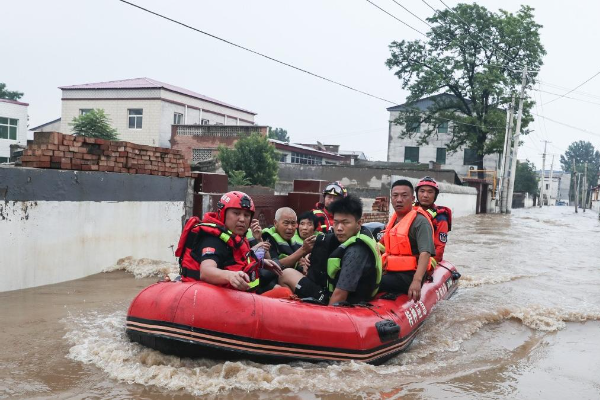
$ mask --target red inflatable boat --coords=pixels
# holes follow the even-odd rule
[[[223,288],[204,283],[161,282],[144,289],[133,301],[128,311],[126,331],[131,340],[164,353],[188,357],[241,358],[270,362],[283,362],[293,360],[318,361],[333,361],[354,360],[377,364],[383,362],[407,348],[438,301],[450,297],[457,288],[457,281],[460,276],[453,265],[444,261],[435,270],[432,281],[424,284],[420,302],[408,301],[406,294],[393,299],[378,298],[364,305],[337,307],[319,305],[295,300],[269,298],[255,294]]]

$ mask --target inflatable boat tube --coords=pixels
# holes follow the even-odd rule
[[[261,362],[285,362],[294,360],[313,361],[341,361],[354,360],[377,364],[382,363],[407,348],[424,322],[431,314],[437,302],[450,297],[457,288],[460,275],[452,264],[444,261],[434,270],[433,281],[424,283],[420,301],[409,301],[406,295],[386,299],[380,295],[369,303],[350,306],[327,306],[289,299],[276,299],[216,286],[201,282],[159,282],[144,289],[132,302],[127,315],[126,332],[131,340],[164,353],[187,357],[205,357],[221,359],[248,359]]]

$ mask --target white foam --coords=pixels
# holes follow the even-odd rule
[[[103,270],[103,272],[110,272],[118,270],[124,270],[133,274],[137,278],[144,278],[154,276],[162,276],[174,274],[178,273],[178,265],[175,263],[158,260],[148,259],[147,258],[135,259],[132,257],[124,257],[126,258],[119,259],[116,264]]]

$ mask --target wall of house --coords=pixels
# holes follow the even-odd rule
[[[0,167],[0,271],[0,292],[56,283],[80,278],[97,273],[115,264],[118,259],[129,256],[136,258],[148,258],[167,261],[175,261],[173,252],[180,234],[185,214],[185,199],[191,189],[189,179],[183,178],[91,172],[34,169],[30,168]]]
[[[0,102],[0,117],[14,119],[18,119],[17,130],[17,135],[16,140],[0,139],[0,157],[10,158],[10,144],[17,144],[26,145],[27,139],[28,107],[25,105],[1,101]]]

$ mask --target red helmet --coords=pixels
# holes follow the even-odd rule
[[[338,181],[328,184],[326,187],[323,191],[323,196],[330,195],[346,197],[348,193],[346,188]]]
[[[426,186],[430,186],[434,188],[436,193],[436,199],[439,192],[439,187],[436,181],[432,178],[428,176],[426,176],[419,181],[416,186],[416,190],[417,194],[418,192],[419,187]]]
[[[227,209],[244,209],[250,211],[252,217],[254,215],[255,209],[254,202],[246,193],[238,191],[232,191],[224,194],[218,202],[217,204],[218,212],[218,218],[225,224],[225,217]]]

